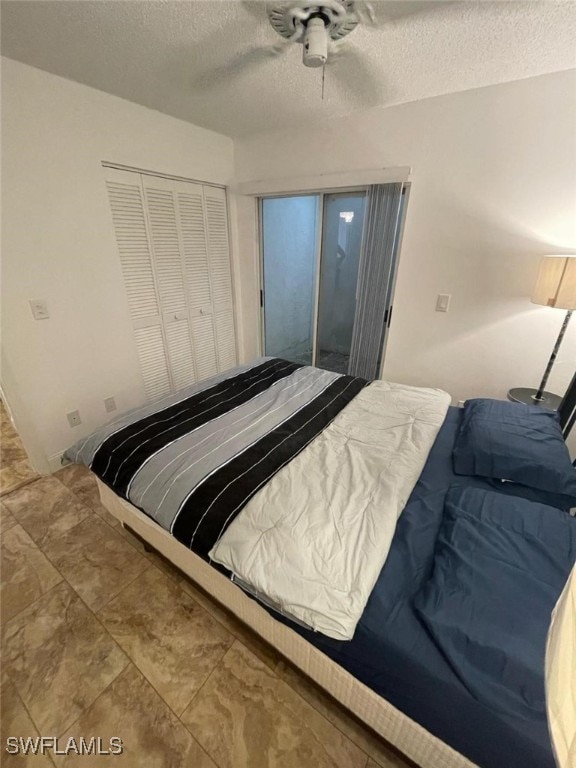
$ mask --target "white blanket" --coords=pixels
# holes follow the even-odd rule
[[[386,560],[398,519],[421,472],[450,404],[450,396],[443,391],[411,387],[376,381],[361,391],[327,428],[255,495],[210,552],[210,557],[230,570],[238,581],[283,613],[328,636],[341,640],[351,639],[373,587]]]

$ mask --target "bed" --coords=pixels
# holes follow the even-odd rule
[[[520,764],[525,768],[552,768],[554,761],[543,703],[545,632],[552,607],[563,588],[576,555],[575,522],[564,512],[542,504],[542,494],[528,501],[535,540],[542,539],[535,554],[515,484],[454,474],[453,451],[462,427],[463,410],[449,407],[445,393],[356,380],[264,357],[176,396],[132,413],[94,433],[67,452],[70,459],[87,463],[98,477],[102,502],[120,521],[164,555],[388,741],[424,768],[498,768]],[[316,552],[285,555],[280,582],[262,584],[262,574],[251,566],[282,551],[288,535],[280,523],[296,507],[304,509],[311,498],[289,492],[313,465],[313,448],[339,480],[329,493],[329,508],[337,510],[343,487],[349,495],[351,479],[343,477],[343,466],[358,463],[350,435],[362,419],[362,457],[361,472],[379,460],[396,479],[381,498],[371,485],[360,501],[362,516],[337,518],[342,528],[304,579],[318,586],[303,607],[294,595],[294,574],[314,561]],[[479,650],[480,665],[462,656],[458,622],[452,626],[459,610],[468,610],[471,594],[482,610],[487,598],[476,587],[487,567],[496,568],[500,594],[494,612],[499,631],[510,632],[510,605],[517,610],[512,622],[537,610],[545,618],[521,630],[536,639],[518,658],[507,658],[505,686],[489,665],[502,662]],[[235,414],[248,417],[242,424],[266,421],[272,395],[280,411],[277,421],[258,431],[248,428],[242,444],[222,453],[228,434],[230,409],[216,407],[212,424],[193,422],[193,439],[181,428],[158,439],[156,427],[145,454],[138,454],[157,413],[175,414],[178,425],[190,415],[182,412],[182,403],[205,398],[207,393],[225,392]],[[350,527],[356,555],[346,562],[344,588],[354,592],[355,614],[350,616],[340,592],[327,590],[334,575],[332,562],[351,548],[342,532]],[[312,392],[286,409],[286,383],[299,379],[298,392],[312,383]],[[183,485],[209,453],[215,458],[194,477],[205,498]],[[222,498],[221,509],[211,525],[218,535],[195,535]],[[254,533],[277,536],[264,552],[253,547]],[[165,464],[165,484],[159,497],[148,489]],[[454,553],[460,558],[457,589],[449,584]],[[270,480],[269,454],[276,444],[282,445]],[[177,514],[168,513],[160,501],[175,494]],[[445,602],[469,581],[471,590],[455,603]],[[205,438],[195,460],[181,465],[184,444],[189,458]],[[473,562],[467,563],[465,547],[476,536]],[[502,547],[514,554],[514,562],[501,566]],[[258,463],[262,471],[246,483],[246,472]],[[543,562],[534,582],[534,557]],[[542,673],[531,674],[541,655]],[[247,386],[256,386],[249,398],[241,395]],[[329,448],[321,448],[326,435],[332,435]],[[193,510],[185,523],[180,516],[185,509]],[[466,514],[473,501],[479,513]],[[137,468],[147,465],[144,481]],[[255,401],[262,406],[257,415],[252,411]],[[273,519],[261,517],[272,507]],[[155,464],[164,450],[164,463]],[[302,430],[300,442],[291,438]],[[210,441],[216,427],[219,439]],[[239,504],[238,476],[243,504]],[[390,506],[386,518],[379,512]]]

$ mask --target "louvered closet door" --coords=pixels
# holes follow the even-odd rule
[[[188,182],[183,182],[132,172],[107,169],[107,182],[124,278],[147,395],[152,398],[211,376],[236,364],[236,350],[225,190]]]
[[[212,285],[208,250],[202,185],[175,181],[173,187],[176,195],[184,266],[184,282],[190,320],[196,373],[200,380],[216,374],[219,369],[217,357]]]
[[[203,186],[211,280],[212,285],[217,345],[218,364],[221,371],[236,365],[236,348],[230,255],[226,196],[225,189]]]
[[[139,175],[113,169],[107,169],[106,182],[121,266],[135,335],[136,345],[147,397],[153,399],[171,391],[171,384],[165,350],[165,344],[149,240],[143,195]]]
[[[156,177],[142,175],[142,182],[145,198],[154,263],[170,368],[174,388],[179,389],[192,383],[196,380],[187,300],[185,290],[185,280],[183,258],[183,248],[177,210],[176,194],[173,181]]]

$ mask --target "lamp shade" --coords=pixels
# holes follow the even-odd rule
[[[576,255],[545,256],[541,262],[537,279],[531,298],[532,303],[567,310],[576,310]]]

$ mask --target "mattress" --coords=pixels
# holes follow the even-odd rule
[[[426,630],[413,607],[413,600],[431,574],[437,536],[442,522],[447,487],[456,485],[494,490],[492,483],[479,478],[456,476],[452,468],[452,451],[462,414],[460,409],[450,408],[421,476],[398,523],[389,554],[351,641],[346,643],[335,641],[292,624],[293,629],[353,675],[404,713],[482,768],[555,768],[546,719],[527,719],[520,711],[516,716],[500,713],[476,699],[463,684]]]

